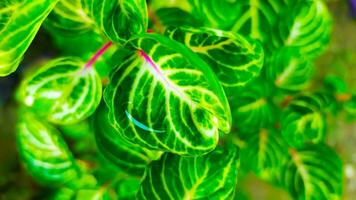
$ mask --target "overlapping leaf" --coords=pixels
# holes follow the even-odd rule
[[[111,40],[117,42],[121,42],[125,39],[127,39],[133,35],[146,32],[148,23],[147,9],[146,0],[123,0],[113,1],[91,0],[81,0],[81,3],[89,18],[93,20],[99,29],[104,32],[107,37]]]
[[[322,0],[307,0],[305,1],[298,1],[287,9],[285,9],[285,13],[280,16],[278,27],[278,33],[274,34],[274,42],[277,47],[282,46],[292,46],[300,48],[302,54],[310,58],[314,58],[322,53],[327,46],[330,40],[331,34],[332,24],[332,20],[324,1]]]
[[[197,53],[200,57],[210,65],[222,84],[227,87],[236,86],[242,86],[259,75],[261,69],[263,65],[264,56],[262,46],[257,42],[253,40],[245,38],[243,36],[222,31],[213,29],[196,29],[184,27],[179,28],[168,28],[166,31],[166,35],[184,44],[193,51]]]
[[[117,52],[122,58],[114,58],[119,65],[112,73],[110,83],[105,91],[105,100],[109,108],[113,125],[124,134],[124,136],[133,142],[151,149],[159,149],[180,154],[199,154],[206,153],[214,149],[219,139],[219,130],[228,133],[230,129],[231,118],[229,106],[223,90],[216,77],[207,65],[195,54],[180,43],[155,34],[146,34],[131,40],[126,46],[133,51],[123,56],[123,52]]]
[[[68,124],[80,121],[91,115],[99,104],[101,97],[102,90],[101,81],[99,76],[92,67],[86,67],[83,62],[75,58],[67,57],[69,58],[62,58],[51,61],[33,75],[24,81],[22,88],[22,102],[36,112],[36,113],[52,122],[60,124]]]
[[[261,129],[259,133],[251,135],[247,138],[246,144],[241,150],[241,166],[247,170],[251,170],[258,176],[263,179],[271,182],[275,184],[280,184],[280,170],[284,163],[287,158],[286,151],[287,153],[287,145],[281,136],[276,130],[270,129]]]
[[[97,145],[101,153],[105,157],[121,169],[126,172],[131,173],[135,175],[142,175],[148,164],[153,160],[159,159],[162,153],[157,151],[151,151],[139,146],[124,139],[120,132],[114,129],[110,123],[108,117],[108,110],[106,105],[102,104],[98,109],[94,117],[94,121],[95,135]]]
[[[323,111],[323,109],[327,107],[327,100],[324,95],[320,94],[312,94],[305,96],[301,96],[294,99],[283,113],[282,116],[282,134],[287,142],[292,146],[297,147],[302,147],[306,143],[319,143],[324,141],[326,130],[326,121]]]
[[[304,89],[307,85],[313,74],[313,67],[310,61],[307,59],[300,53],[298,48],[281,48],[273,53],[268,62],[266,67],[268,80],[273,83],[277,87],[283,89],[292,91]]]
[[[334,151],[325,145],[312,145],[299,150],[295,150],[293,149],[289,150],[290,155],[290,159],[281,173],[284,186],[290,193],[294,199],[303,200],[312,200],[316,199],[321,200],[333,200],[342,199],[343,181],[342,163],[340,159]]]
[[[58,131],[53,127],[45,123],[40,119],[35,118],[32,113],[22,112],[17,126],[17,147],[22,161],[31,175],[42,184],[50,184],[47,186],[53,186],[63,184],[79,176],[79,169],[74,160],[74,159],[65,142]]]
[[[24,54],[30,45],[44,20],[51,11],[58,1],[59,0],[47,0],[25,1],[9,1],[5,0],[0,2],[0,39],[1,37],[0,46],[0,76],[5,76],[15,71],[20,63]]]
[[[141,188],[137,194],[137,199],[233,199],[236,186],[239,161],[239,157],[238,150],[234,147],[224,149],[219,146],[216,150],[206,155],[198,157],[183,157],[168,153],[163,156],[160,161],[156,161],[152,163],[147,171],[146,175],[141,184]]]

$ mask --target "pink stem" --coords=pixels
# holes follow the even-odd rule
[[[95,62],[103,55],[110,46],[112,46],[113,43],[110,41],[107,43],[97,51],[93,57],[85,64],[85,69],[92,67]]]

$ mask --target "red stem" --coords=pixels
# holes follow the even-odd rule
[[[94,55],[85,65],[85,69],[87,69],[93,66],[93,65],[106,51],[110,46],[112,46],[113,43],[110,41],[107,43],[97,51]]]

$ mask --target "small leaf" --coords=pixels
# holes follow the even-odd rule
[[[335,200],[342,199],[343,181],[342,163],[336,152],[325,145],[312,145],[299,150],[289,149],[290,158],[282,172],[282,179],[285,187],[294,199],[303,200],[312,200],[316,199],[321,200]]]
[[[0,3],[0,39],[1,37],[0,46],[0,77],[8,75],[16,70],[21,61],[24,54],[30,45],[44,20],[54,7],[59,0],[37,0],[35,1],[10,1],[10,3],[6,3],[7,1]]]
[[[50,186],[60,185],[78,177],[79,173],[79,169],[74,160],[74,159],[65,142],[58,131],[53,127],[36,118],[33,114],[25,111],[26,112],[21,112],[20,118],[17,124],[17,146],[21,159],[29,173],[33,176],[34,179],[45,185]]]
[[[118,167],[123,170],[134,175],[142,175],[148,164],[153,160],[159,159],[162,153],[157,151],[151,151],[140,146],[130,142],[125,139],[119,131],[115,130],[113,126],[110,123],[108,117],[108,110],[105,104],[101,104],[98,109],[94,117],[94,125],[96,142],[99,150],[102,154],[102,155],[113,163]]]
[[[323,141],[325,137],[326,131],[326,121],[325,117],[323,113],[323,109],[327,107],[327,103],[323,95],[319,94],[311,94],[313,95],[302,96],[298,97],[292,101],[282,115],[282,134],[283,136],[290,146],[297,147],[302,147],[306,143],[319,143]]]
[[[166,29],[166,35],[184,44],[193,51],[197,53],[205,62],[210,65],[222,84],[227,87],[236,86],[243,86],[247,83],[255,78],[259,75],[263,65],[264,55],[262,46],[257,42],[253,40],[245,38],[240,35],[222,31],[221,30],[201,28],[197,29],[184,27],[180,28],[171,28]]]
[[[269,59],[267,66],[267,77],[270,82],[274,83],[276,87],[287,90],[291,91],[302,90],[307,86],[308,82],[312,77],[313,73],[313,67],[311,62],[305,57],[301,54],[297,48],[293,48],[289,47],[290,48],[282,48],[274,52]]]
[[[123,40],[128,39],[132,36],[138,34],[147,32],[148,20],[146,0],[123,0],[113,1],[91,0],[81,0],[81,3],[88,16],[93,20],[94,20],[96,25],[101,29],[109,39],[115,42],[123,42]]]
[[[321,54],[325,49],[330,41],[332,28],[332,20],[324,1],[322,0],[307,0],[305,1],[295,1],[299,2],[290,6],[280,18],[278,26],[278,30],[277,34],[273,34],[274,38],[274,43],[277,44],[277,47],[284,46],[291,46],[298,47],[301,51],[302,54],[308,58],[314,58]]]
[[[160,161],[156,161],[152,163],[147,171],[146,175],[141,184],[141,188],[137,194],[137,199],[233,199],[237,182],[237,177],[239,161],[239,157],[238,150],[234,147],[227,149],[219,147],[212,152],[206,155],[198,157],[183,157],[168,153],[163,156]]]
[[[88,117],[93,113],[100,102],[102,90],[101,81],[99,76],[92,67],[85,67],[86,64],[76,58],[67,57],[53,60],[48,63],[42,68],[37,71],[34,75],[25,80],[22,86],[22,100],[25,105],[29,107],[41,116],[54,123],[59,124],[72,124],[80,121]]]
[[[251,134],[247,140],[245,146],[241,150],[241,166],[248,170],[252,170],[256,175],[265,180],[271,182],[275,184],[280,184],[280,171],[284,160],[288,159],[286,155],[288,145],[277,131],[272,129],[261,129],[258,134]]]
[[[230,130],[231,117],[229,106],[223,90],[216,77],[207,65],[199,57],[184,46],[177,42],[156,34],[145,34],[132,39],[127,43],[126,48],[132,50],[124,56],[122,50],[117,53],[122,58],[114,58],[119,65],[111,74],[110,83],[105,91],[105,99],[110,111],[110,117],[116,129],[121,130],[124,136],[131,141],[144,147],[151,149],[167,151],[183,155],[193,155],[206,153],[213,150],[216,146],[219,138],[219,129],[227,134]]]

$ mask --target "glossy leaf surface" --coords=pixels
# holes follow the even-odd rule
[[[144,171],[148,165],[151,161],[159,159],[162,153],[157,151],[151,151],[145,148],[139,146],[126,140],[122,135],[122,133],[118,132],[110,123],[108,116],[108,110],[106,105],[102,104],[98,109],[94,117],[94,125],[96,142],[99,150],[105,158],[106,158],[122,170],[135,175],[142,175]]]
[[[125,137],[133,142],[151,149],[158,149],[179,154],[202,154],[213,150],[217,144],[219,137],[219,131],[229,132],[231,124],[231,118],[229,106],[223,90],[217,79],[209,67],[195,54],[178,42],[169,39],[155,34],[146,34],[131,40],[126,46],[133,51],[122,58],[117,58],[118,67],[111,73],[111,81],[105,91],[105,100],[110,110],[110,117],[116,129],[121,130]],[[123,52],[117,52],[122,57]]]
[[[76,58],[67,57],[69,58],[61,58],[53,60],[48,63],[25,81],[22,87],[22,100],[24,104],[32,109],[41,116],[43,116],[53,123],[62,124],[71,124],[82,120],[91,115],[99,104],[101,97],[102,90],[101,81],[99,76],[92,67],[86,67],[82,61]]]
[[[22,60],[24,54],[30,45],[44,20],[48,15],[59,0],[56,0],[16,1],[9,1],[5,0],[0,3],[0,77],[5,76],[15,71]]]
[[[79,169],[76,164],[73,157],[61,135],[55,128],[45,123],[40,119],[37,119],[32,113],[22,112],[17,125],[17,146],[21,160],[30,174],[38,181],[43,184],[50,184],[47,186],[53,186],[63,184],[79,176]]]
[[[168,28],[166,31],[166,35],[184,44],[193,51],[197,53],[205,62],[210,65],[222,84],[227,87],[236,86],[242,86],[259,75],[263,65],[264,55],[262,47],[258,42],[251,39],[248,39],[240,35],[235,34],[214,29],[196,29],[185,27],[179,28]]]
[[[237,181],[237,177],[239,161],[239,156],[238,151],[234,146],[228,149],[224,149],[220,147],[206,155],[198,157],[181,157],[177,155],[167,153],[162,157],[160,161],[156,161],[152,163],[147,171],[146,176],[141,184],[141,188],[137,194],[137,199],[233,199],[234,194]]]
[[[343,199],[341,198],[343,183],[342,163],[340,159],[334,151],[325,145],[317,145],[315,146],[309,146],[297,151],[292,149],[289,152],[291,156],[282,173],[282,179],[286,188],[294,199],[303,200],[312,200],[316,199],[321,200],[334,200]]]

